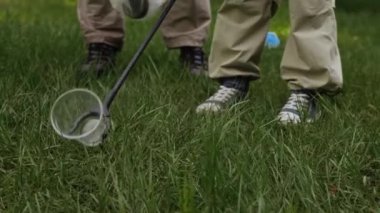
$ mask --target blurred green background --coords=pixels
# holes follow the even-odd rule
[[[380,1],[378,0],[336,0],[337,9],[340,10],[344,10],[350,12],[380,12]]]

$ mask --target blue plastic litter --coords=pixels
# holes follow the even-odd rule
[[[275,32],[268,32],[266,37],[265,46],[270,49],[279,47],[281,43],[281,42],[278,36]]]

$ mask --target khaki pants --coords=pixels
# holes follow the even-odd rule
[[[341,88],[343,83],[340,56],[337,44],[337,32],[334,10],[334,0],[289,0],[289,5],[291,21],[291,31],[285,49],[281,65],[281,77],[288,82],[289,89],[313,89],[333,92]],[[273,14],[273,7],[275,3],[271,0],[225,0],[218,13],[210,59],[210,78],[218,78],[236,76],[246,76],[255,79],[259,78],[259,63],[269,25],[270,18]]]
[[[178,0],[167,17],[162,26],[161,29],[165,43],[167,44],[168,48],[175,48],[183,46],[195,46],[202,47],[207,37],[207,35],[211,16],[209,0]],[[78,0],[78,16],[81,28],[84,34],[85,39],[87,43],[101,42],[118,47],[122,47],[124,36],[124,17],[112,7],[110,0]]]

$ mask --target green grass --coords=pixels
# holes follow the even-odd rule
[[[177,51],[167,51],[158,35],[149,47],[128,80],[112,109],[114,129],[108,142],[97,148],[86,148],[77,143],[61,139],[54,133],[49,121],[49,111],[55,99],[63,92],[76,86],[76,68],[84,56],[84,47],[78,25],[73,1],[23,0],[0,0],[0,212],[250,212],[380,212],[380,71],[380,30],[378,26],[379,14],[363,12],[355,13],[345,10],[338,10],[339,38],[345,77],[345,90],[334,100],[325,100],[322,120],[310,125],[284,128],[272,122],[288,95],[285,83],[280,80],[278,68],[283,47],[273,50],[266,50],[262,60],[263,78],[252,85],[248,100],[223,115],[213,116],[197,116],[194,112],[195,106],[207,97],[217,85],[204,77],[194,77],[179,68]],[[125,48],[119,58],[119,70],[123,68],[141,41],[141,37],[150,27],[149,23],[129,22]],[[116,72],[98,81],[93,81],[87,86],[103,97],[121,71]],[[272,30],[279,32],[284,42],[287,32],[287,16],[286,7],[282,7],[272,26]],[[214,12],[219,4],[214,3]]]

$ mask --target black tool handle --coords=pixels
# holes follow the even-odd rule
[[[110,107],[114,99],[118,93],[128,76],[130,72],[133,68],[153,37],[158,30],[164,20],[170,11],[176,1],[177,0],[169,0],[168,4],[167,5],[151,30],[148,34],[145,39],[136,52],[126,68],[123,72],[121,76],[110,91],[105,98],[103,104],[106,112],[108,115],[108,110]]]

